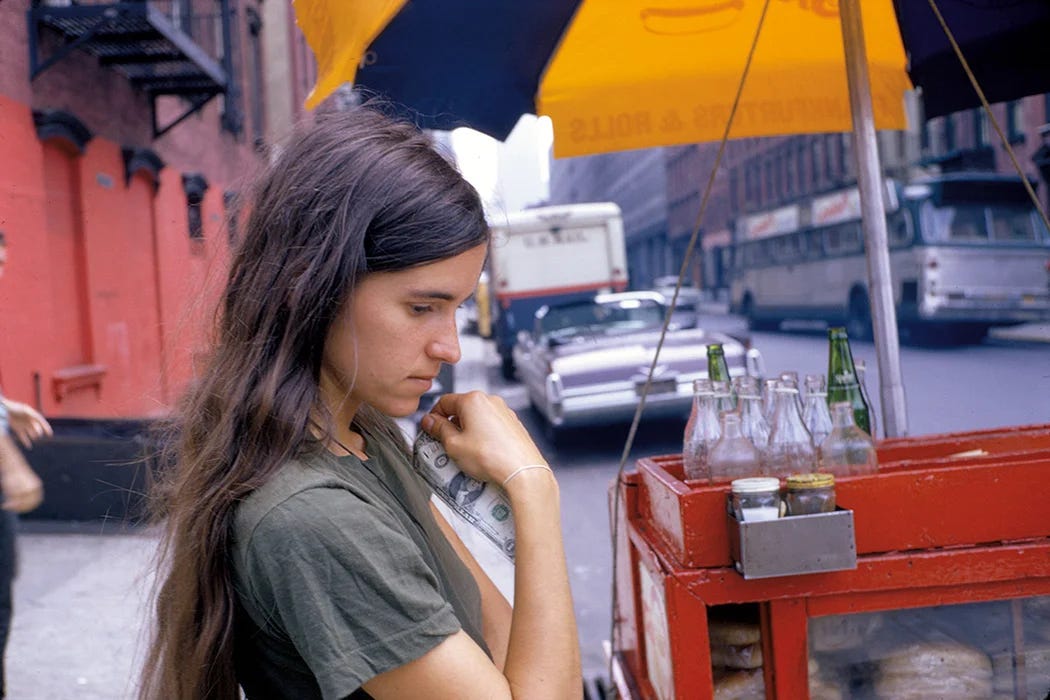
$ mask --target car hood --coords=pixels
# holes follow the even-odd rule
[[[580,337],[571,342],[550,349],[551,369],[560,375],[564,386],[629,380],[637,376],[644,376],[648,373],[659,337],[659,330],[613,337]],[[723,345],[728,366],[745,366],[745,347],[736,339],[723,333],[705,331],[701,329],[669,331],[662,347],[655,377],[689,373],[706,372],[707,366],[706,345],[718,343]]]

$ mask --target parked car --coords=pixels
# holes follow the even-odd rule
[[[679,293],[675,309],[681,310],[698,311],[703,298],[701,290],[688,281],[684,281]],[[672,299],[678,279],[677,275],[657,277],[653,282],[653,290],[661,294],[668,300]]]
[[[526,389],[531,404],[545,418],[552,432],[571,427],[632,420],[657,346],[669,301],[661,294],[651,291],[600,294],[589,300],[545,306],[535,312],[533,330],[520,332],[513,352],[518,374]],[[732,377],[745,373],[760,377],[763,369],[760,351],[750,347],[750,340],[695,327],[695,320],[688,324],[672,323],[662,347],[643,417],[687,416],[691,406],[693,380],[707,376],[707,344],[722,343]]]

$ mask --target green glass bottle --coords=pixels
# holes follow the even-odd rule
[[[724,354],[723,345],[716,343],[707,346],[708,374],[709,381],[722,381],[730,383],[731,379]]]
[[[719,410],[734,410],[736,406],[736,397],[732,389],[732,384],[722,344],[715,343],[707,346],[708,368],[708,376],[713,386],[720,395]]]
[[[870,407],[864,397],[857,375],[845,327],[833,327],[828,330],[829,347],[827,402],[829,407],[838,402],[848,402],[852,407],[855,424],[870,435]]]

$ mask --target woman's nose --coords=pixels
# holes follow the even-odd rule
[[[458,362],[461,357],[461,351],[456,324],[453,322],[442,334],[431,341],[429,349],[429,354],[434,358],[446,363],[452,364]]]

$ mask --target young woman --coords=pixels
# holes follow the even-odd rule
[[[210,363],[182,403],[170,477],[160,501],[166,518],[162,580],[156,605],[155,633],[143,679],[141,698],[190,700],[247,698],[428,698],[575,698],[582,694],[578,644],[560,529],[559,492],[553,473],[515,415],[499,397],[478,393],[444,395],[421,424],[471,476],[504,486],[511,502],[517,530],[515,597],[513,611],[429,501],[426,487],[410,466],[406,443],[391,417],[410,416],[444,364],[460,359],[455,311],[472,293],[486,257],[488,233],[478,195],[418,131],[367,108],[322,117],[287,144],[252,193],[247,231],[230,270]]]

